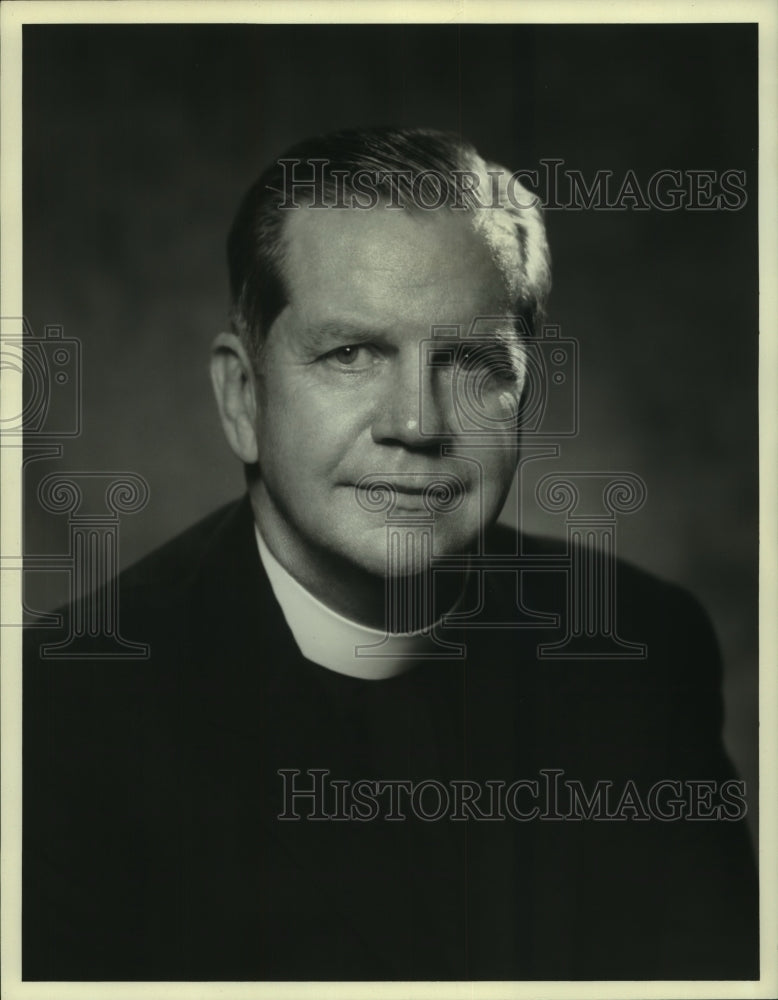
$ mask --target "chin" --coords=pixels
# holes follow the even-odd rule
[[[402,578],[420,574],[430,570],[436,558],[456,555],[466,551],[477,534],[477,530],[472,533],[446,530],[444,526],[431,523],[423,526],[398,523],[391,525],[388,532],[385,523],[380,529],[367,532],[357,550],[353,550],[349,558],[364,571],[382,578]]]

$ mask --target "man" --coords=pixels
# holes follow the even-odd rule
[[[122,575],[119,584],[122,633],[151,647],[145,663],[90,659],[89,635],[68,661],[46,661],[45,638],[31,632],[25,669],[24,976],[33,979],[427,979],[746,978],[758,976],[754,871],[733,774],[721,742],[720,662],[709,624],[691,597],[621,563],[610,618],[617,621],[625,655],[547,658],[568,608],[573,553],[494,527],[515,473],[532,348],[550,283],[543,223],[527,192],[461,140],[429,131],[378,129],[340,133],[301,144],[272,166],[245,197],[229,238],[233,330],[215,341],[211,372],[225,435],[246,470],[248,498],[216,513]],[[598,797],[616,788],[615,808],[603,816]]]

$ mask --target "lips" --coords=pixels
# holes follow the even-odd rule
[[[427,494],[422,490],[412,490],[401,488],[390,488],[386,487],[383,491],[387,497],[394,500],[396,504],[401,506],[410,503],[416,505],[422,505]]]
[[[423,508],[431,515],[454,512],[463,502],[466,491],[464,482],[455,474],[438,472],[426,474],[410,473],[394,473],[390,475],[370,474],[362,477],[352,487],[358,504],[368,511],[389,513],[393,510],[407,508]]]
[[[363,478],[352,486],[357,489],[370,491],[377,490],[384,490],[405,495],[421,495],[437,490],[459,493],[464,491],[464,484],[458,477],[450,475],[443,476],[433,475],[422,477],[414,476],[398,480],[378,475]]]
[[[414,486],[407,483],[398,483],[387,481],[383,481],[376,484],[374,488],[384,488],[399,494],[415,496],[421,496],[431,485],[434,489],[434,483],[422,485]]]

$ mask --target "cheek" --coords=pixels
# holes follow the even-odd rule
[[[506,438],[506,447],[498,449],[484,449],[482,458],[484,499],[491,503],[501,502],[510,488],[516,471],[518,458],[518,448],[512,439]]]
[[[312,391],[308,384],[287,385],[279,385],[266,393],[260,413],[258,432],[260,451],[275,468],[285,468],[289,475],[310,480],[334,468],[356,443],[365,422],[335,394]]]

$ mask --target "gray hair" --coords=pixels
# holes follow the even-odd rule
[[[541,324],[550,284],[550,258],[543,219],[537,200],[519,183],[517,175],[483,159],[472,145],[452,134],[426,129],[365,128],[341,131],[301,141],[272,163],[261,175],[243,199],[230,231],[228,245],[232,327],[256,363],[271,324],[289,300],[283,267],[285,254],[284,227],[287,209],[298,207],[297,193],[305,190],[305,205],[310,208],[349,207],[374,208],[378,203],[419,213],[441,208],[472,213],[497,259],[510,279],[515,313],[533,333]],[[485,205],[478,195],[484,187],[490,190],[491,202]],[[519,273],[514,274],[518,247]]]

